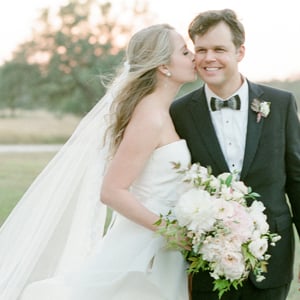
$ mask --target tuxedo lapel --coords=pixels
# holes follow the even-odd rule
[[[257,113],[251,110],[251,103],[254,98],[260,98],[263,93],[263,91],[255,84],[248,82],[249,86],[249,99],[248,120],[245,150],[244,156],[244,160],[241,175],[241,180],[244,179],[249,169],[251,164],[254,160],[257,149],[261,135],[262,130],[264,121],[264,118],[261,118],[260,122],[257,122]]]
[[[219,166],[223,170],[229,170],[216,135],[216,133],[213,125],[208,107],[206,98],[203,86],[199,91],[199,93],[195,93],[189,107],[190,112],[193,119],[194,125],[198,133],[201,138],[201,142],[206,149],[214,163]]]

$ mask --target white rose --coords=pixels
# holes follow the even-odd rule
[[[254,201],[249,209],[249,211],[251,216],[254,224],[257,230],[262,234],[266,234],[269,230],[269,225],[267,222],[267,218],[265,214],[262,212],[266,209],[265,208],[262,202],[258,201]]]
[[[217,210],[216,214],[216,218],[219,219],[223,219],[221,220],[227,219],[232,217],[234,213],[234,207],[232,206],[230,201],[227,201],[222,198],[218,198],[214,199],[216,206],[216,210]]]
[[[211,262],[215,261],[219,261],[221,256],[225,253],[239,252],[241,246],[240,244],[238,245],[228,238],[228,236],[224,235],[219,235],[214,237],[213,236],[209,236],[205,239],[201,248],[199,252],[203,254],[203,259],[208,261]]]
[[[210,184],[209,182],[210,187],[216,190],[216,191],[220,191],[219,190],[221,186],[221,183],[220,182],[216,177],[212,176],[210,176]]]
[[[231,197],[232,197],[232,200],[237,201],[243,198],[244,197],[244,193],[241,193],[243,192],[237,190],[233,190]]]
[[[253,230],[255,229],[253,223],[253,221],[247,210],[247,208],[237,202],[233,201],[230,201],[234,211],[232,218],[224,219],[224,224],[230,231],[233,238],[237,242],[243,243],[247,241],[251,238]]]
[[[248,187],[241,181],[233,181],[232,184],[232,188],[236,190],[245,195],[246,194],[248,194]]]
[[[183,181],[191,181],[192,183],[196,182],[200,179],[201,182],[205,181],[209,179],[208,169],[204,167],[197,163],[195,163],[191,165],[191,167],[187,170],[185,171],[185,175],[183,179]]]
[[[243,255],[239,252],[223,252],[218,263],[223,270],[225,278],[226,278],[232,281],[235,280],[239,279],[244,275],[245,269],[245,265]]]
[[[225,181],[226,181],[229,176],[232,176],[232,174],[228,172],[225,172],[220,174],[216,177],[220,180]]]
[[[202,166],[200,166],[198,170],[198,172],[202,178],[207,178],[209,177],[208,170],[208,169]]]
[[[255,211],[262,212],[266,209],[265,208],[264,204],[260,201],[254,200],[256,201],[253,201],[250,207],[250,211]]]
[[[195,170],[191,168],[191,170],[190,168],[187,172],[186,170],[183,180],[184,181],[192,181],[198,177],[197,171],[196,173]]]
[[[262,259],[264,255],[268,248],[268,242],[266,238],[261,238],[250,242],[248,247],[250,252],[257,258],[260,259]]]
[[[260,238],[261,236],[261,232],[258,230],[253,230],[251,237],[251,240],[255,240]]]
[[[262,102],[260,105],[260,112],[261,112],[263,117],[267,117],[270,111],[270,102]]]
[[[213,229],[213,226],[216,220],[215,215],[216,210],[213,202],[209,193],[203,190],[199,189],[191,189],[185,193],[180,197],[179,201],[174,210],[175,216],[178,221],[180,226],[187,226],[189,230],[198,231],[203,232],[208,231]]]
[[[268,233],[269,229],[269,225],[266,220],[265,216],[259,215],[255,217],[255,223],[254,223],[256,228],[261,234],[265,234]]]
[[[203,243],[201,249],[199,249],[199,252],[203,255],[203,259],[210,262],[214,261],[221,255],[223,247],[223,245],[218,243],[218,241],[213,239],[213,237],[210,241],[209,236]]]
[[[232,187],[227,187],[224,183],[221,187],[220,191],[221,195],[221,197],[225,199],[226,200],[231,200],[233,195],[232,192],[233,192],[231,188]]]

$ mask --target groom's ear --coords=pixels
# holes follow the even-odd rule
[[[237,60],[238,62],[242,61],[243,57],[244,59],[245,53],[245,47],[246,46],[242,45],[237,49]]]

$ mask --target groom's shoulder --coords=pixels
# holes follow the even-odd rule
[[[292,92],[285,89],[274,86],[269,85],[271,84],[264,83],[260,83],[248,82],[252,90],[259,90],[263,92],[264,94],[269,95],[280,97],[284,96],[284,97],[293,95],[292,94]]]

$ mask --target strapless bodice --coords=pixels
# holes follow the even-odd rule
[[[179,140],[156,149],[152,154],[142,173],[136,181],[132,184],[131,190],[142,203],[152,211],[160,213],[167,213],[169,209],[175,205],[182,189],[182,174],[179,174],[173,167],[173,162],[179,163],[185,168],[190,162],[190,154],[185,140]]]

